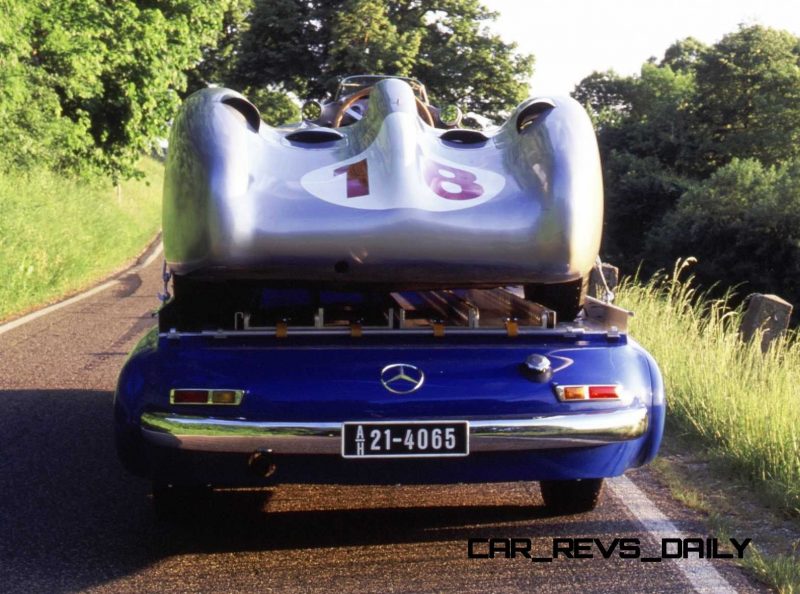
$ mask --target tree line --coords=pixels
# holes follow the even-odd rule
[[[331,92],[340,76],[356,73],[381,73],[412,76],[424,81],[434,104],[453,103],[497,121],[531,92],[527,85],[535,61],[490,30],[496,16],[478,0],[196,0],[33,0],[24,3],[0,0],[0,170],[22,170],[43,167],[68,174],[109,176],[117,180],[136,174],[136,160],[167,134],[169,123],[186,94],[209,85],[223,85],[242,91],[259,106],[266,120],[275,125],[298,117],[297,99],[320,98]],[[592,73],[576,87],[573,96],[586,106],[596,126],[603,161],[607,207],[602,255],[630,272],[641,264],[646,272],[670,267],[677,257],[697,256],[697,277],[706,285],[747,283],[745,291],[776,292],[793,301],[800,301],[800,100],[800,39],[789,33],[758,26],[744,26],[710,46],[689,37],[670,46],[661,60],[650,59],[636,76],[619,76],[612,71]]]
[[[495,117],[526,97],[534,60],[490,31],[488,25],[497,17],[477,0],[226,0],[211,2],[196,0],[34,0],[24,3],[0,0],[0,133],[0,170],[45,167],[71,173],[109,175],[117,179],[135,174],[135,162],[158,138],[167,136],[167,126],[186,94],[211,84],[226,86],[245,92],[260,108],[269,123],[282,123],[298,115],[295,98],[318,97],[335,87],[336,80],[345,74],[378,73],[415,76],[426,82],[435,102],[457,102],[464,108]]]
[[[167,123],[181,102],[180,93],[186,87],[187,73],[201,57],[201,48],[216,43],[226,2],[212,3],[199,0],[117,1],[79,0],[35,0],[28,2],[0,0],[0,103],[0,168],[25,170],[36,166],[74,173],[102,173],[116,177],[132,175],[136,162],[155,139],[165,134]]]
[[[603,161],[606,214],[602,254],[631,273],[641,266],[646,274],[660,268],[670,269],[678,257],[696,256],[695,274],[703,286],[739,287],[739,293],[774,292],[795,303],[800,302],[800,50],[800,38],[789,33],[760,26],[743,26],[709,46],[689,37],[668,47],[662,59],[650,59],[636,76],[621,76],[611,71],[593,73],[581,81],[572,95],[586,106],[595,123]]]

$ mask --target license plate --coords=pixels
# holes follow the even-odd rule
[[[343,424],[342,439],[342,456],[346,458],[429,457],[444,457],[467,456],[469,452],[469,437],[468,422],[462,421],[406,422],[347,422]]]

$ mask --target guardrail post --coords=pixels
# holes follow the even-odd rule
[[[614,291],[618,285],[619,279],[619,268],[605,262],[601,264],[601,269],[596,266],[592,268],[589,280],[588,295],[599,299],[603,299],[605,294],[605,288],[603,282],[604,277],[610,291]],[[602,278],[600,271],[602,268]]]
[[[762,352],[767,352],[771,343],[780,336],[788,327],[793,306],[776,295],[754,293],[747,297],[748,305],[742,320],[740,328],[741,335],[746,342],[751,341],[758,331],[762,331],[761,348]]]

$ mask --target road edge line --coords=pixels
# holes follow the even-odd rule
[[[100,285],[73,296],[65,300],[43,308],[1,325],[0,326],[0,335],[4,334],[21,326],[58,310],[95,295],[107,289],[120,283],[119,277],[145,268],[151,264],[160,256],[163,251],[163,243],[159,241],[157,245],[150,255],[141,263],[136,264],[118,274],[117,278],[107,281]]]
[[[616,497],[640,523],[644,526],[645,530],[659,542],[662,537],[677,538],[683,539],[684,535],[652,501],[628,477],[620,476],[607,480],[608,485]],[[703,594],[727,594],[737,591],[711,564],[707,559],[690,558],[676,560],[675,566],[682,572],[696,592]]]

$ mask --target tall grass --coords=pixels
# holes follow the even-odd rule
[[[124,182],[118,190],[108,181],[71,179],[45,170],[26,173],[0,173],[0,320],[83,287],[119,266],[138,253],[159,228],[163,166],[154,160],[146,159],[140,165],[145,174],[143,179]]]
[[[757,483],[786,510],[800,515],[800,341],[795,333],[773,345],[766,354],[761,354],[759,336],[749,344],[743,344],[738,332],[742,310],[729,308],[725,299],[709,300],[692,288],[690,279],[680,280],[687,262],[677,264],[672,276],[659,276],[644,285],[631,280],[618,288],[617,303],[635,312],[631,332],[656,358],[665,378],[670,418],[673,426],[695,435],[713,455],[720,456]]]

